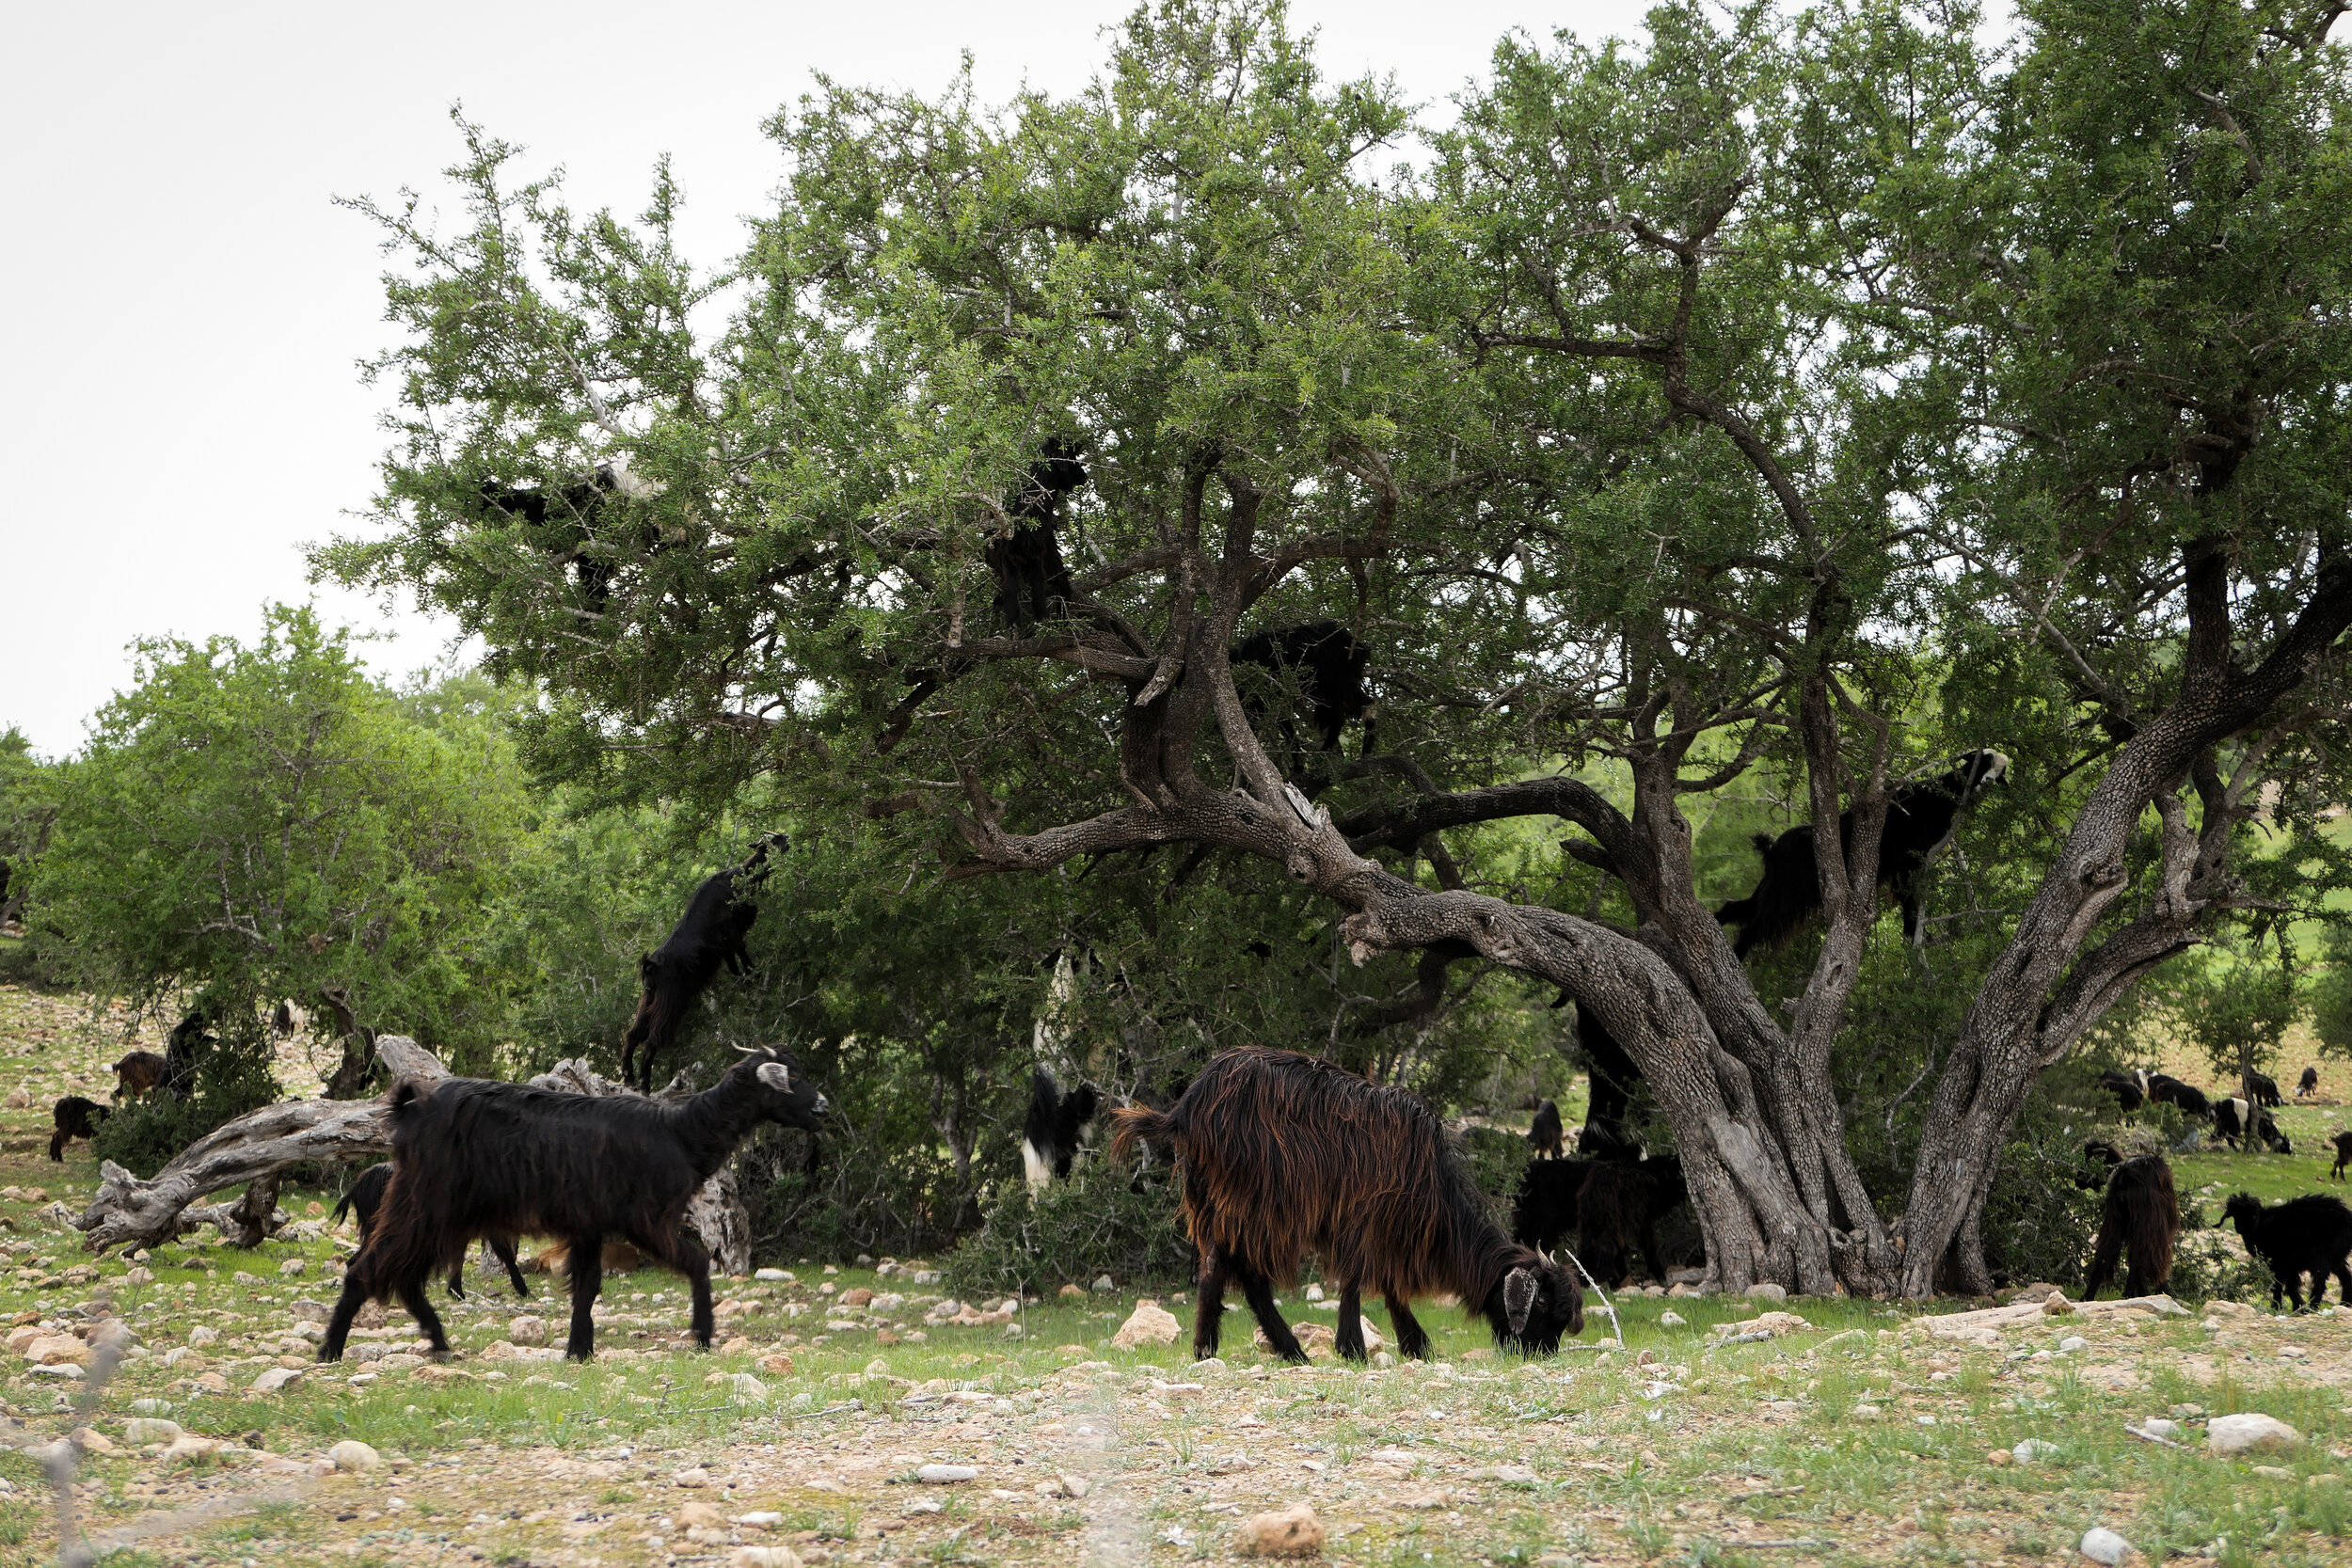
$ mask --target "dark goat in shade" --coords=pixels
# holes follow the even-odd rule
[[[739,975],[750,967],[746,941],[759,910],[750,896],[765,879],[770,849],[783,847],[786,835],[774,834],[760,840],[743,863],[711,875],[696,888],[680,921],[661,945],[639,960],[643,991],[639,1008],[623,1039],[622,1083],[651,1092],[656,1056],[675,1044],[692,1005],[724,966]]]
[[[684,1100],[659,1102],[636,1096],[588,1097],[482,1080],[452,1079],[425,1087],[404,1082],[392,1094],[392,1175],[369,1241],[352,1259],[320,1353],[321,1361],[340,1360],[354,1318],[367,1299],[397,1299],[417,1319],[437,1355],[447,1354],[447,1336],[422,1288],[427,1278],[458,1266],[473,1241],[494,1238],[510,1245],[526,1233],[554,1237],[569,1245],[572,1310],[567,1355],[585,1360],[594,1351],[593,1306],[601,1287],[603,1242],[615,1235],[687,1276],[691,1291],[693,1337],[707,1350],[714,1328],[707,1252],[681,1225],[691,1200],[739,1144],[765,1121],[816,1132],[827,1108],[824,1098],[787,1055],[768,1048],[749,1054],[710,1089]]]
[[[2307,1066],[2298,1081],[2296,1095],[2297,1099],[2310,1097],[2315,1094],[2319,1085],[2319,1077],[2315,1066]]]
[[[2005,779],[2011,760],[1999,751],[1981,749],[1961,754],[1944,773],[1898,785],[1889,798],[1879,851],[1877,883],[1895,892],[1902,909],[1906,940],[1920,941],[1925,870],[1932,855],[1951,837],[1959,814],[1981,790]],[[1796,825],[1776,837],[1758,833],[1754,841],[1764,862],[1762,877],[1749,896],[1724,905],[1716,913],[1720,923],[1740,927],[1734,952],[1743,959],[1756,948],[1775,948],[1822,908],[1813,824]],[[1840,846],[1851,856],[1855,815],[1850,808],[1839,816]]]
[[[2103,1191],[2107,1185],[2113,1170],[2122,1163],[2125,1157],[2114,1145],[2104,1140],[2093,1139],[2087,1142],[2083,1148],[2085,1171],[2074,1178],[2075,1185],[2088,1191]]]
[[[1273,1284],[1292,1282],[1306,1253],[1319,1254],[1326,1278],[1340,1286],[1335,1350],[1346,1359],[1365,1360],[1359,1305],[1366,1291],[1384,1295],[1403,1354],[1426,1358],[1430,1340],[1408,1307],[1414,1297],[1449,1291],[1487,1320],[1499,1346],[1547,1354],[1583,1326],[1581,1295],[1572,1272],[1503,1235],[1433,1113],[1402,1088],[1375,1085],[1329,1062],[1293,1053],[1241,1047],[1214,1056],[1168,1113],[1135,1107],[1117,1111],[1116,1157],[1140,1137],[1174,1152],[1180,1168],[1183,1217],[1201,1260],[1193,1351],[1200,1358],[1216,1354],[1226,1282],[1238,1279],[1274,1352],[1295,1364],[1307,1358],[1272,1300]]]
[[[1601,1162],[1584,1159],[1532,1160],[1524,1170],[1514,1198],[1512,1235],[1520,1243],[1549,1253],[1576,1232],[1579,1221],[1579,1202],[1585,1181]]]
[[[118,1082],[114,1097],[119,1101],[127,1101],[154,1089],[163,1082],[167,1065],[165,1057],[157,1053],[141,1050],[129,1053],[111,1067]]]
[[[2256,1071],[2249,1071],[2245,1076],[2243,1085],[2246,1098],[2261,1107],[2277,1108],[2283,1104],[2283,1099],[2277,1082],[2265,1074]]]
[[[2280,1132],[2275,1120],[2268,1113],[2246,1100],[2233,1098],[2214,1101],[2211,1109],[2216,1137],[2233,1148],[2249,1148],[2257,1142],[2279,1153],[2292,1153],[2291,1142]]]
[[[57,1101],[53,1109],[54,1131],[49,1148],[49,1158],[54,1162],[62,1163],[65,1145],[74,1139],[87,1140],[96,1137],[97,1126],[110,1115],[108,1108],[81,1096],[68,1096]]]
[[[1534,1158],[1539,1161],[1555,1161],[1565,1157],[1565,1129],[1557,1102],[1546,1098],[1538,1106],[1526,1137],[1534,1149]]]
[[[1576,1009],[1577,1044],[1588,1067],[1588,1115],[1578,1143],[1579,1153],[1600,1158],[1629,1158],[1639,1153],[1627,1121],[1634,1087],[1642,1080],[1636,1063],[1596,1015],[1580,1001]]]
[[[2275,1311],[2283,1291],[2298,1312],[2303,1307],[2301,1285],[2307,1274],[2312,1281],[2312,1307],[2322,1305],[2328,1276],[2332,1274],[2339,1284],[2340,1301],[2352,1306],[2352,1211],[2331,1195],[2308,1195],[2268,1207],[2249,1194],[2234,1194],[2224,1206],[2224,1216],[2233,1224],[2249,1251],[2268,1265],[2273,1276],[2271,1304]]]
[[[340,1223],[347,1212],[351,1214],[362,1246],[367,1241],[392,1174],[390,1164],[380,1164],[363,1170],[341,1197],[330,1214],[330,1224]],[[529,1299],[530,1291],[522,1275],[514,1243],[501,1237],[487,1237],[483,1244],[504,1268],[517,1295]],[[451,1269],[448,1279],[449,1293],[454,1298],[463,1300],[462,1261]]]
[[[2137,1298],[2163,1291],[2169,1281],[2175,1241],[2183,1226],[2170,1167],[2157,1155],[2133,1157],[2116,1164],[2106,1184],[2102,1221],[2094,1243],[2093,1259],[2086,1280],[2084,1300],[2092,1299],[2112,1281],[2120,1256],[2128,1258],[2124,1295]]]
[[[2138,1111],[2145,1102],[2145,1094],[2136,1078],[2128,1074],[2112,1070],[2106,1070],[2100,1073],[2099,1084],[2115,1096],[2122,1111],[2127,1113]]]
[[[2335,1152],[2334,1164],[2329,1173],[2330,1180],[2344,1180],[2347,1166],[2352,1166],[2352,1129],[2336,1132],[2331,1140]]]
[[[2148,1099],[2154,1102],[2174,1104],[2185,1116],[2210,1121],[2214,1117],[2213,1104],[2201,1091],[2173,1077],[2158,1073],[2151,1075],[2148,1081]]]
[[[616,567],[612,557],[596,548],[591,527],[608,498],[619,487],[612,465],[600,465],[589,477],[557,488],[520,489],[484,480],[477,492],[489,507],[522,522],[531,531],[532,546],[548,553],[559,565],[568,564],[574,569],[582,599],[590,610],[600,611],[606,607]]]
[[[1637,1161],[1597,1162],[1584,1182],[1578,1202],[1580,1259],[1594,1280],[1604,1289],[1614,1289],[1631,1276],[1634,1249],[1638,1246],[1656,1277],[1662,1281],[1666,1272],[1656,1227],[1675,1207],[1688,1201],[1688,1190],[1679,1160],[1672,1156]]]
[[[1031,1101],[1025,1118],[1022,1148],[1025,1180],[1035,1189],[1070,1175],[1084,1127],[1095,1117],[1100,1097],[1093,1085],[1082,1084],[1065,1096],[1051,1072],[1041,1067],[1033,1070]]]
[[[1371,651],[1337,621],[1322,620],[1301,625],[1255,632],[1230,649],[1230,662],[1236,672],[1245,664],[1267,671],[1279,681],[1287,683],[1296,670],[1305,710],[1324,752],[1338,752],[1344,723],[1363,720],[1362,753],[1369,756],[1375,746],[1376,713],[1366,684]],[[1294,757],[1294,772],[1304,752],[1289,716],[1279,724]]]
[[[983,558],[996,583],[994,609],[1001,626],[1025,631],[1033,622],[1053,618],[1077,594],[1057,539],[1057,519],[1062,499],[1088,483],[1088,470],[1077,460],[1079,448],[1057,439],[1043,442],[1042,460],[1031,465],[1026,479],[1008,507],[1011,526],[984,544]]]

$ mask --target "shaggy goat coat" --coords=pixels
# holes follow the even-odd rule
[[[2093,1299],[2112,1281],[2120,1255],[2129,1259],[2123,1293],[2137,1298],[2163,1291],[2169,1281],[2175,1242],[2183,1224],[2169,1165],[2158,1156],[2138,1156],[2117,1164],[2106,1185],[2101,1226],[2095,1240],[2093,1260],[2086,1280],[2084,1300]]]
[[[1181,1169],[1183,1214],[1202,1263],[1194,1350],[1202,1356],[1216,1353],[1226,1277],[1236,1276],[1276,1353],[1295,1362],[1306,1357],[1272,1303],[1271,1286],[1295,1280],[1302,1259],[1311,1251],[1342,1290],[1336,1349],[1356,1359],[1363,1355],[1358,1303],[1364,1292],[1386,1297],[1404,1354],[1425,1356],[1428,1341],[1407,1305],[1415,1297],[1449,1292],[1484,1316],[1503,1347],[1548,1354],[1583,1326],[1582,1301],[1572,1274],[1501,1232],[1432,1112],[1403,1088],[1376,1085],[1325,1060],[1287,1052],[1245,1047],[1218,1053],[1166,1114],[1137,1107],[1118,1111],[1115,1157],[1141,1137],[1173,1150]]]
[[[54,1130],[48,1155],[53,1162],[62,1163],[64,1147],[71,1140],[95,1138],[98,1125],[110,1114],[107,1108],[84,1097],[71,1096],[58,1100],[53,1108]]]
[[[2352,1306],[2352,1211],[2340,1199],[2328,1195],[2308,1195],[2266,1207],[2250,1195],[2240,1192],[2227,1201],[2223,1213],[2235,1227],[2249,1250],[2269,1267],[2274,1277],[2270,1302],[2275,1311],[2283,1290],[2296,1311],[2303,1307],[2301,1287],[2305,1275],[2311,1277],[2314,1308],[2323,1303],[2328,1275],[2333,1275],[2339,1285],[2339,1302]]]
[[[367,1241],[393,1173],[389,1163],[370,1166],[358,1175],[342,1196],[329,1215],[329,1224],[339,1224],[347,1212],[352,1216],[362,1246]],[[530,1292],[522,1275],[515,1247],[509,1241],[492,1237],[485,1239],[484,1246],[503,1266],[517,1295],[529,1299]],[[452,1268],[448,1277],[448,1290],[453,1298],[465,1299],[461,1266]]]

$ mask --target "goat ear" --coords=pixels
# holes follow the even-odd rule
[[[1534,1272],[1524,1267],[1513,1268],[1505,1276],[1502,1285],[1506,1319],[1514,1335],[1523,1333],[1538,1291],[1538,1283]]]
[[[791,1077],[789,1068],[782,1062],[771,1061],[760,1066],[756,1070],[756,1075],[760,1082],[780,1092],[788,1092],[791,1087]]]

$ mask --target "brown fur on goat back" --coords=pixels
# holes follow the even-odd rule
[[[1251,1047],[1228,1050],[1210,1061],[1168,1113],[1134,1107],[1117,1111],[1113,1156],[1120,1159],[1139,1138],[1173,1150],[1182,1172],[1182,1209],[1188,1234],[1204,1257],[1217,1249],[1285,1286],[1295,1283],[1304,1256],[1321,1256],[1327,1275],[1401,1298],[1457,1292],[1473,1311],[1507,1269],[1535,1264],[1538,1255],[1485,1224],[1485,1204],[1435,1115],[1409,1090],[1376,1084],[1326,1060],[1291,1052]]]

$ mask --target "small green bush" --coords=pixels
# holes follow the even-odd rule
[[[215,1049],[200,1060],[193,1093],[183,1097],[156,1089],[129,1106],[117,1108],[100,1127],[92,1147],[97,1157],[120,1164],[141,1179],[150,1178],[199,1138],[238,1117],[276,1101],[280,1094],[264,1055]]]
[[[1036,1191],[1020,1182],[1002,1183],[979,1231],[964,1240],[943,1262],[943,1279],[956,1294],[1049,1293],[1066,1283],[1085,1284],[1104,1274],[1125,1286],[1151,1282],[1176,1285],[1190,1279],[1196,1255],[1180,1224],[1175,1185],[1164,1170],[1136,1171],[1097,1158],[1078,1164],[1070,1179]]]

